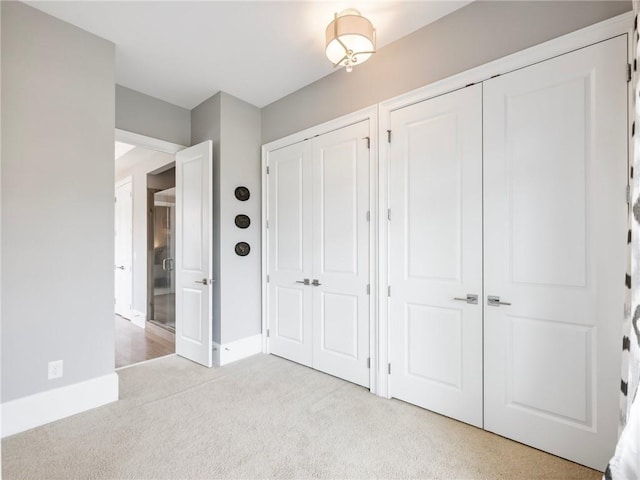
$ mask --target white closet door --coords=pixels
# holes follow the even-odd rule
[[[623,315],[625,277],[627,133],[626,35],[492,79],[484,85],[484,172],[485,292],[511,305],[485,306],[485,429],[597,469],[602,470],[613,452],[617,432],[620,356],[620,328]]]
[[[367,221],[367,212],[369,208],[369,151],[366,138],[369,134],[369,122],[365,121],[312,139],[313,166],[313,280],[311,288],[313,293],[313,367],[317,369],[364,386],[369,387],[369,371],[367,363],[369,355],[369,297],[366,292],[369,279],[369,225]]]
[[[392,112],[391,117],[392,141],[390,145],[390,205],[391,209],[389,266],[391,291],[390,304],[390,351],[391,365],[390,390],[392,396],[477,426],[482,426],[482,304],[463,301],[468,294],[482,298],[482,162],[481,85],[476,85]]]
[[[312,275],[312,267],[311,256],[312,252],[311,235],[312,230],[311,195],[311,156],[309,150],[309,142],[301,142],[269,153],[268,162],[270,172],[268,176],[269,188],[268,208],[269,302],[269,346],[272,353],[308,366],[312,365],[312,300],[312,288],[310,282]]]

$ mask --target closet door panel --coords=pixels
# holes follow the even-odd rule
[[[485,293],[511,305],[489,306],[485,297],[485,428],[494,432],[575,461],[602,470],[612,454],[616,439],[619,386],[619,333],[623,316],[626,227],[625,193],[627,166],[626,116],[627,86],[624,71],[626,63],[626,37],[619,37],[487,81],[484,85],[484,203]]]
[[[269,318],[270,332],[269,345],[271,353],[310,366],[312,362],[312,348],[311,344],[312,332],[312,297],[311,287],[303,283],[305,279],[311,279],[312,266],[311,261],[311,157],[308,144],[299,143],[269,153],[268,161],[270,170],[268,177],[269,187],[268,209],[269,215],[268,243],[269,267]]]
[[[389,227],[390,321],[390,351],[391,365],[390,390],[392,396],[477,426],[482,426],[482,305],[465,302],[467,294],[482,296],[482,165],[481,85],[476,85],[391,112],[390,177],[389,191],[391,212]]]
[[[369,297],[366,292],[369,281],[369,225],[367,221],[367,212],[369,208],[369,151],[366,138],[369,134],[369,122],[365,121],[312,139],[313,162],[313,278],[319,285],[313,287],[313,366],[317,369],[364,386],[369,386],[369,370],[366,362],[369,357]]]

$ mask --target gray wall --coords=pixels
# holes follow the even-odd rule
[[[212,269],[215,282],[212,287],[213,317],[212,340],[217,343],[221,343],[221,286],[220,263],[220,211],[220,167],[221,119],[221,91],[191,110],[191,146],[207,140],[212,140],[213,146],[213,240],[213,250]]]
[[[114,181],[114,45],[106,41],[18,2],[2,2],[2,187],[2,388],[3,402],[112,373],[114,369],[113,185]],[[64,377],[47,381],[47,362],[60,359],[64,361]]]
[[[192,145],[210,139],[214,142],[214,241],[214,312],[213,341],[224,344],[261,333],[261,302],[260,206],[260,164],[261,122],[260,109],[223,92],[219,92],[192,111]],[[252,221],[251,226],[243,231],[234,225],[234,217],[241,213],[248,214]],[[253,249],[247,257],[238,257],[233,250],[238,241],[247,241]],[[239,202],[234,195],[235,188],[241,185],[248,187],[252,194],[247,202]]]
[[[221,343],[225,344],[240,339],[261,333],[261,250],[260,246],[261,232],[261,177],[260,173],[261,139],[261,118],[260,109],[230,95],[222,93],[221,125],[220,214],[221,248],[220,252],[221,264],[221,316],[222,322]],[[242,258],[235,254],[234,247],[238,241],[246,241],[251,247],[250,254]],[[235,188],[242,185],[247,187],[251,194],[249,199],[243,202],[236,200],[234,193]],[[235,216],[242,213],[249,216],[252,224],[246,229],[239,229],[234,222]]]
[[[116,128],[185,146],[189,145],[191,134],[190,111],[183,108],[116,84],[116,124]]]
[[[466,70],[625,12],[631,10],[631,1],[477,1],[379,50],[367,63],[355,68],[348,74],[341,69],[267,106],[262,109],[262,141],[265,143],[371,105]]]

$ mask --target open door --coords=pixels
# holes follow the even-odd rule
[[[176,153],[176,248],[175,265],[176,295],[176,354],[208,367],[212,367],[212,294],[211,290],[212,278],[212,141],[207,141]]]

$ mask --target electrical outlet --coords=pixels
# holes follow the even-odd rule
[[[62,377],[63,375],[63,360],[59,360],[55,361],[48,362],[48,378],[49,380]]]

